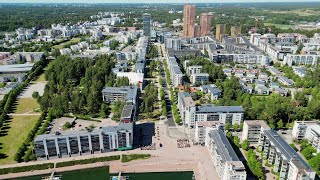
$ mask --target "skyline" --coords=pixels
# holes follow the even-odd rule
[[[158,0],[154,2],[151,2],[147,0],[133,0],[129,2],[131,3],[146,3],[150,4],[163,3],[173,4],[182,3],[187,3],[185,2],[192,3],[259,3],[274,2],[272,3],[281,2],[306,2],[306,0],[188,0]],[[0,0],[0,3],[11,4],[14,3],[37,3],[46,4],[53,3],[51,4],[58,3],[82,3],[86,4],[105,3],[128,3],[128,1],[124,0],[117,0],[116,2],[113,0],[92,0],[88,2],[89,1],[83,0],[76,0],[72,1],[68,0],[47,0],[44,2],[41,0],[12,0],[8,3],[8,1],[4,0]],[[320,0],[307,0],[307,2],[320,2]]]

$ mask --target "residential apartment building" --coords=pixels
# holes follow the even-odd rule
[[[223,106],[205,105],[197,106],[193,100],[192,99],[190,94],[188,93],[179,93],[178,96],[178,106],[182,121],[185,126],[190,128],[195,127],[196,123],[196,122],[209,121],[219,122],[223,124],[229,123],[233,125],[234,124],[236,124],[241,125],[239,124],[243,121],[244,115],[244,111],[242,107],[240,106]]]
[[[241,141],[247,140],[250,144],[258,144],[259,140],[260,140],[261,134],[264,130],[269,130],[270,128],[265,121],[261,120],[247,120],[243,122],[243,129]]]
[[[183,36],[186,37],[194,37],[194,33],[195,17],[195,6],[191,5],[184,5],[183,18]]]
[[[210,85],[204,85],[200,87],[200,90],[205,93],[209,93],[210,95],[210,99],[213,100],[217,100],[220,96],[221,98],[222,91],[218,89],[216,85],[212,84]]]
[[[231,29],[231,37],[236,37],[240,35],[241,35],[241,26],[232,26]]]
[[[280,136],[276,132],[272,130],[265,130],[261,133],[261,137],[259,141],[259,145],[258,150],[263,151],[262,156],[265,160],[266,159],[269,165],[273,165],[272,171],[279,174],[279,178],[283,180],[291,180],[295,179],[304,180],[311,180],[315,179],[316,173],[300,155]]]
[[[290,66],[292,66],[297,65],[295,66],[302,65],[310,65],[314,66],[318,63],[318,59],[320,56],[320,55],[296,55],[290,54],[286,56],[285,55],[283,63],[288,65]]]
[[[207,13],[202,13],[200,19],[201,32],[201,36],[205,36],[210,34],[211,28],[211,23],[212,15]]]
[[[165,41],[165,48],[170,49],[177,51],[181,50],[181,39],[179,38],[166,38]]]
[[[171,80],[174,87],[178,87],[179,85],[183,84],[183,78],[184,74],[181,71],[179,64],[177,62],[175,57],[169,57],[167,61],[168,67],[170,74]]]
[[[122,123],[118,126],[104,127],[100,129],[96,129],[92,131],[74,131],[52,134],[46,134],[37,136],[34,142],[34,147],[37,160],[45,160],[59,158],[80,156],[83,155],[101,153],[117,150],[123,150],[132,149],[133,139],[133,123],[124,124]]]
[[[191,75],[190,78],[191,83],[194,84],[199,82],[199,83],[203,84],[207,82],[209,82],[209,74],[207,73],[195,73]]]
[[[307,139],[317,151],[318,154],[320,151],[320,122],[318,121],[295,121],[294,126],[292,132],[292,137],[294,140],[298,140]]]
[[[193,74],[196,74],[201,73],[202,66],[189,66],[185,69],[187,69],[186,73],[188,74],[186,75],[190,75],[189,76]]]
[[[124,87],[108,87],[102,90],[103,101],[105,102],[112,103],[116,101],[118,101],[125,102],[120,119],[122,123],[128,123],[132,122],[135,118],[138,110],[138,87],[136,86],[126,86]]]
[[[216,27],[216,39],[220,41],[222,41],[223,35],[227,34],[226,33],[226,25],[224,24],[217,24]]]
[[[151,15],[146,13],[144,14],[143,15],[143,35],[146,36],[150,37],[151,33]]]
[[[294,81],[291,79],[286,78],[288,77],[282,76],[278,76],[277,79],[278,77],[278,81],[284,85],[289,86],[293,86],[294,85]]]
[[[228,140],[223,131],[219,129],[213,129],[208,132],[206,136],[205,143],[205,144],[209,151],[212,160],[220,179],[225,180],[245,180],[247,175],[245,170],[245,166],[243,164],[239,159],[236,154]]]
[[[207,121],[203,122],[196,122],[195,133],[195,141],[200,145],[204,145],[205,143],[206,134],[211,130],[215,129],[219,129],[224,130],[224,124],[223,124],[219,122],[210,121]]]

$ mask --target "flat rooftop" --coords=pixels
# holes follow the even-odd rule
[[[280,136],[274,131],[272,130],[264,130],[264,134],[270,141],[280,152],[285,158],[289,161],[293,160],[294,164],[298,167],[306,169],[308,171],[314,171],[308,164],[292,147]]]
[[[197,113],[205,113],[218,112],[225,113],[240,112],[244,112],[244,108],[243,110],[242,106],[222,106],[206,105],[201,105],[203,106],[198,106],[197,109]]]
[[[213,139],[217,147],[216,149],[218,153],[221,157],[224,162],[233,161],[240,161],[232,147],[223,131],[218,129],[214,129],[209,132],[209,137]]]
[[[254,126],[259,126],[264,128],[265,129],[270,129],[270,128],[266,122],[262,120],[246,120],[243,122],[249,126],[253,127]]]
[[[75,137],[83,135],[94,134],[106,133],[105,134],[112,132],[125,131],[132,131],[133,129],[133,124],[131,123],[121,123],[117,126],[112,126],[104,127],[100,129],[94,129],[94,130],[90,132],[86,131],[76,131],[60,132],[62,133],[58,135],[54,134],[45,134],[39,135],[35,138],[35,142],[38,141],[42,141],[48,139],[62,138],[69,137]]]
[[[8,73],[23,72],[27,72],[31,70],[34,64],[14,64],[12,65],[1,65],[0,68],[0,73]]]

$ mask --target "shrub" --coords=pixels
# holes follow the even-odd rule
[[[0,175],[12,173],[24,172],[36,170],[40,170],[49,169],[54,167],[54,164],[52,163],[46,163],[44,164],[33,165],[27,166],[16,167],[6,168],[0,169]]]
[[[122,162],[129,162],[134,160],[143,159],[147,159],[151,157],[151,155],[149,154],[135,154],[125,155],[126,154],[122,155],[121,163]]]
[[[75,166],[73,165],[87,164],[99,162],[112,161],[116,160],[120,160],[120,155],[117,155],[113,156],[101,157],[88,159],[78,160],[68,161],[64,162],[60,162],[56,163],[56,167],[59,168],[57,167]]]

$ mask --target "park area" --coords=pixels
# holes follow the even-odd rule
[[[43,94],[43,90],[46,83],[42,82],[45,76],[40,76],[35,83],[30,84],[19,96],[14,104],[11,114],[8,114],[9,118],[4,124],[0,131],[0,165],[6,164],[10,164],[15,163],[14,157],[16,153],[23,143],[27,137],[29,132],[33,129],[38,120],[40,116],[40,105],[38,104],[36,99],[32,98],[32,93],[35,91],[39,91],[39,94]]]

